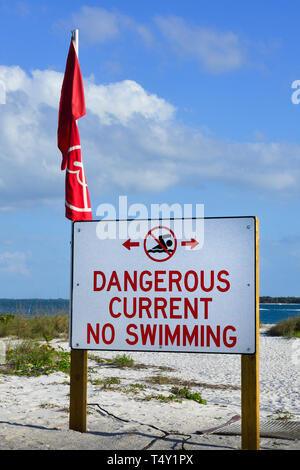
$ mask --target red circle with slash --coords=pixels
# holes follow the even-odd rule
[[[158,262],[163,262],[169,260],[175,253],[177,246],[177,240],[174,233],[170,228],[163,226],[158,226],[151,229],[147,234],[144,240],[144,249],[147,256],[152,260]],[[163,230],[167,232],[163,236],[159,233]],[[155,245],[148,249],[149,242]],[[157,258],[155,255],[156,253],[158,257],[161,254],[165,256]],[[167,241],[164,240],[167,239]]]

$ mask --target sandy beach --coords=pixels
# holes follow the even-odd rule
[[[240,413],[240,355],[230,355],[133,352],[128,354],[134,361],[134,367],[118,368],[108,363],[100,364],[89,357],[88,408],[88,433],[80,433],[69,430],[69,376],[61,372],[35,377],[0,374],[0,450],[42,449],[69,450],[75,449],[124,450],[181,450],[240,449],[240,435],[205,434],[200,435],[196,432],[219,426]],[[300,422],[300,340],[265,336],[266,325],[260,331],[260,421]],[[283,439],[279,437],[261,437],[261,449],[300,449],[300,439]],[[167,397],[174,386],[200,393],[206,404],[201,404],[191,399],[161,400],[162,396]],[[112,358],[117,353],[92,350],[89,354],[105,358]],[[68,344],[53,340],[52,344],[69,350]],[[111,378],[111,383],[103,387],[103,379]]]

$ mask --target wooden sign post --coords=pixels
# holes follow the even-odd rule
[[[76,431],[82,432],[86,432],[87,428],[87,350],[79,350],[71,349],[71,360],[70,383],[70,399],[69,422],[69,428]]]
[[[242,355],[241,368],[241,385],[242,395],[241,399],[242,417],[242,450],[259,450],[259,223],[256,217],[256,351],[254,354],[246,355]]]

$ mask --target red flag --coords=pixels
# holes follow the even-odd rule
[[[72,40],[71,40],[62,87],[59,109],[58,130],[58,147],[62,153],[62,158],[61,169],[66,170],[65,179],[65,204],[66,210],[65,214],[67,218],[73,221],[84,220],[92,220],[92,213],[88,189],[85,177],[83,165],[81,157],[81,149],[79,133],[76,120],[86,114],[84,93],[82,77],[77,55]]]

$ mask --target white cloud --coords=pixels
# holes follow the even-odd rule
[[[187,58],[194,58],[200,61],[208,71],[215,73],[219,73],[228,71],[239,68],[244,64],[244,52],[239,39],[237,35],[230,31],[226,32],[221,32],[216,30],[195,26],[193,27],[187,24],[184,19],[175,16],[163,17],[160,16],[156,18],[156,23],[162,33],[175,48],[178,52],[182,54]]]
[[[87,79],[85,89],[86,99],[89,109],[96,115],[97,115],[103,124],[111,124],[118,121],[125,125],[136,115],[156,121],[166,121],[172,118],[174,114],[175,108],[164,100],[153,94],[148,94],[139,84],[134,81],[130,80],[104,85],[97,85]]]
[[[78,10],[70,14],[69,18],[56,23],[56,28],[71,29],[79,28],[82,41],[91,44],[103,44],[113,40],[128,38],[128,33],[132,33],[146,45],[155,45],[161,47],[157,33],[157,28],[163,36],[174,48],[180,54],[186,59],[191,59],[199,61],[209,73],[222,73],[237,69],[243,66],[245,62],[246,48],[245,42],[242,42],[238,35],[231,31],[220,31],[216,29],[189,24],[182,18],[174,15],[166,16],[156,16],[149,25],[141,24],[132,17],[126,15],[115,9],[109,10],[102,7],[92,7],[84,5]]]
[[[149,191],[158,192],[176,185],[196,185],[211,181],[216,181],[230,185],[276,192],[281,191],[287,192],[300,191],[300,146],[295,144],[262,141],[254,142],[226,142],[206,134],[199,130],[185,127],[176,120],[176,108],[162,98],[149,93],[134,81],[124,81],[107,85],[97,84],[90,78],[85,80],[87,115],[79,120],[82,152],[90,193],[93,198],[100,198],[106,189],[120,191]],[[61,155],[57,148],[57,123],[59,98],[63,75],[53,71],[35,71],[29,76],[21,68],[1,66],[0,78],[6,85],[6,104],[1,106],[0,121],[0,197],[2,210],[29,204],[38,204],[64,198],[64,174],[60,170]]]
[[[128,16],[116,11],[110,11],[101,7],[96,7],[82,6],[81,9],[71,14],[71,19],[62,21],[58,24],[64,25],[64,30],[67,23],[71,29],[78,28],[80,31],[80,35],[83,39],[85,41],[91,44],[103,44],[116,38],[125,32],[133,32],[136,34],[147,44],[152,43],[152,35],[149,29]]]
[[[72,22],[75,27],[79,28],[82,33],[89,42],[94,43],[104,43],[109,40],[110,40],[119,34],[119,24],[116,15],[113,14],[102,8],[97,7],[93,8],[94,7],[83,6],[80,11],[72,14]]]
[[[26,263],[28,258],[28,254],[21,252],[4,252],[0,254],[0,272],[10,274],[19,274],[23,276],[28,277],[29,273],[29,270]]]

